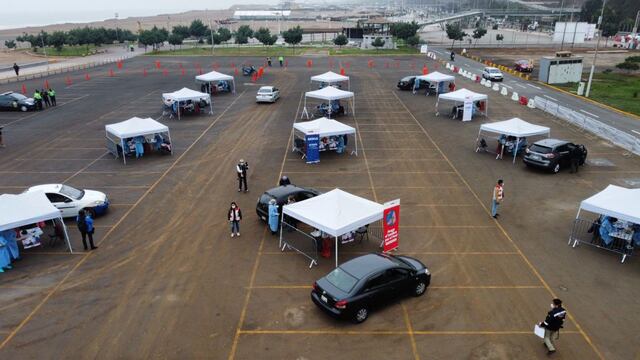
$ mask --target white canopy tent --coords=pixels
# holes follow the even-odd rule
[[[339,189],[335,189],[328,192],[306,200],[283,206],[282,211],[283,214],[303,222],[335,238],[335,265],[338,266],[338,237],[352,231],[381,219],[383,218],[384,205],[362,198]],[[280,243],[282,247],[282,225],[280,231]]]
[[[483,114],[487,117],[488,111],[488,96],[485,94],[476,93],[472,91],[463,88],[452,92],[441,94],[439,94],[436,103],[436,115],[438,115],[438,107],[440,100],[444,100],[453,102],[457,105],[460,104],[464,104],[465,100],[468,99],[474,103],[477,102],[484,101],[485,105]]]
[[[347,81],[348,88],[350,91],[350,77],[343,75],[330,71],[329,71],[322,74],[313,76],[310,78],[313,83],[313,81],[317,82],[324,83],[331,85],[337,83],[343,82]]]
[[[195,78],[196,82],[211,84],[212,83],[222,81],[230,81],[232,85],[232,93],[236,93],[235,81],[233,76],[224,74],[216,71],[212,71],[201,75],[197,75]]]
[[[305,97],[303,110],[301,114],[301,118],[305,116],[308,120],[310,118],[309,113],[307,109],[307,98],[313,98],[328,101],[332,101],[344,99],[352,99],[351,104],[351,110],[355,115],[355,97],[353,92],[341,90],[335,87],[331,86],[326,87],[318,90],[313,91],[309,91],[305,93]]]
[[[44,221],[58,219],[63,229],[66,242],[70,252],[73,252],[69,239],[66,227],[63,220],[61,211],[52,205],[44,192],[38,191],[36,192],[28,192],[15,195],[13,194],[6,194],[0,195],[0,231],[11,230],[19,227],[38,223]]]
[[[550,128],[548,127],[532,124],[518,118],[513,118],[508,120],[490,123],[481,124],[476,142],[476,144],[479,140],[482,132],[512,136],[516,138],[515,147],[513,153],[513,162],[515,163],[516,156],[518,151],[518,146],[520,139],[531,136],[542,135],[550,136]]]
[[[455,83],[455,76],[449,75],[435,71],[424,75],[416,76],[416,81],[420,80],[421,81],[425,81],[431,84],[435,84],[436,93],[440,93],[439,88],[439,84],[450,83]]]
[[[184,103],[188,101],[192,101],[199,102],[203,100],[208,104],[210,109],[209,113],[213,115],[213,108],[211,105],[211,98],[210,94],[197,91],[190,89],[185,87],[177,91],[170,93],[163,93],[162,95],[164,104],[168,106],[172,106],[176,101],[179,109],[180,103]],[[178,110],[177,113],[178,119],[180,119],[180,111]]]
[[[354,151],[357,156],[358,147],[357,146],[356,129],[352,127],[332,119],[324,118],[325,117],[314,120],[294,123],[293,128],[304,135],[313,134],[318,134],[321,138],[342,135],[354,135],[355,149]]]
[[[171,143],[170,131],[168,127],[151,118],[142,118],[134,117],[130,119],[122,122],[105,125],[106,137],[110,144],[120,145],[122,148],[122,153],[124,162],[126,165],[126,157],[124,152],[125,146],[125,139],[139,136],[143,136],[166,133],[168,137],[169,143]],[[116,145],[115,150],[108,145],[108,149],[118,158],[119,154]]]
[[[617,218],[617,219],[631,222],[636,224],[640,224],[640,189],[630,189],[613,185],[609,185],[604,190],[582,201],[575,219],[578,218],[582,210]]]

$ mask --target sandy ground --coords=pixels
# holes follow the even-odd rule
[[[238,94],[215,96],[214,115],[160,120],[170,126],[175,147],[174,156],[149,155],[124,165],[104,150],[104,125],[134,116],[161,117],[160,93],[192,85],[198,66],[232,73],[230,64],[261,63],[257,58],[158,58],[168,75],[154,68],[154,58],[142,57],[126,61],[124,68],[109,78],[108,67],[91,69],[88,82],[78,73],[66,87],[62,75],[48,79],[59,95],[59,107],[36,113],[0,113],[6,147],[0,150],[0,191],[14,193],[36,183],[59,182],[108,192],[113,204],[109,214],[96,220],[99,249],[91,253],[65,254],[62,244],[24,252],[24,259],[0,278],[0,358],[78,358],[351,359],[365,356],[371,359],[535,359],[544,357],[544,348],[532,332],[533,324],[543,319],[552,296],[560,296],[571,313],[559,342],[558,359],[630,359],[638,356],[638,262],[632,257],[623,266],[616,255],[584,246],[573,249],[565,244],[579,201],[611,184],[627,185],[640,174],[640,159],[551,118],[501,97],[491,97],[492,121],[516,116],[551,127],[553,136],[586,144],[591,158],[608,160],[612,166],[586,165],[579,174],[544,174],[472,150],[482,117],[468,124],[434,115],[435,99],[393,89],[398,78],[419,71],[423,63],[406,56],[395,59],[375,58],[375,69],[367,68],[367,58],[314,58],[314,69],[305,68],[306,58],[288,58],[288,69],[271,68],[258,83],[279,86],[283,98],[274,105],[256,105],[253,98],[256,88],[237,76]],[[318,311],[309,299],[310,284],[332,268],[333,259],[320,259],[319,265],[309,270],[307,260],[294,252],[281,252],[253,211],[258,194],[275,185],[281,174],[286,174],[297,184],[325,191],[337,187],[380,202],[401,198],[402,206],[400,252],[419,258],[432,269],[433,282],[425,297],[405,299],[375,313],[360,326],[334,321]],[[355,115],[339,119],[358,129],[359,156],[323,154],[319,165],[306,165],[289,147],[292,123],[301,109],[304,91],[310,90],[309,77],[341,62],[348,70],[357,99]],[[497,177],[506,180],[506,197],[498,223],[487,212],[492,187]],[[229,238],[226,210],[230,201],[237,201],[244,213],[241,238]],[[240,157],[250,162],[249,194],[237,194],[233,168]],[[340,262],[377,248],[376,240],[340,247]],[[68,222],[75,249],[81,248],[73,221]],[[471,90],[482,91],[478,84],[460,83]],[[29,89],[41,82],[27,82]],[[181,77],[180,65],[188,71]]]

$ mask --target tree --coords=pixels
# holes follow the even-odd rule
[[[473,39],[475,39],[475,45],[477,45],[478,40],[484,36],[487,32],[486,28],[478,27],[475,29],[474,30],[472,36]]]
[[[189,31],[190,35],[198,39],[200,39],[206,35],[208,27],[201,21],[201,20],[197,19],[192,21],[189,27]]]
[[[292,45],[294,48],[294,54],[295,52],[295,45],[299,44],[302,40],[303,31],[301,27],[297,26],[295,27],[287,30],[282,33],[283,38],[286,43]]]
[[[376,48],[376,50],[379,50],[379,48],[384,46],[385,45],[385,41],[380,37],[376,37],[372,43],[370,44]]]
[[[632,56],[625,58],[624,62],[639,63],[640,63],[640,56]]]
[[[212,40],[214,45],[217,45],[221,43],[221,39],[219,34],[216,32],[210,29],[207,32],[206,36],[206,40],[207,44],[212,44]]]
[[[629,73],[631,73],[640,69],[640,65],[638,63],[625,61],[616,65],[616,68],[627,71]]]
[[[397,38],[401,39],[406,41],[409,38],[416,35],[417,31],[420,27],[417,23],[412,21],[411,23],[395,23],[391,24],[390,29],[390,33]]]
[[[406,39],[406,40],[407,45],[414,47],[418,45],[420,42],[420,36],[416,34]]]
[[[230,40],[232,36],[232,34],[230,30],[226,28],[222,27],[219,27],[217,31],[219,38],[221,42],[226,42]]]
[[[254,37],[264,45],[266,46],[270,46],[274,44],[277,40],[277,35],[271,35],[270,30],[267,28],[261,27],[254,33]]]
[[[339,46],[340,48],[348,43],[348,38],[343,34],[339,34],[341,35],[336,36],[333,41],[335,45]]]
[[[7,48],[11,49],[16,48],[16,42],[13,40],[5,40],[5,42],[4,43]]]
[[[189,26],[181,25],[177,25],[172,28],[172,34],[174,34],[180,36],[183,40],[191,36],[191,30]]]
[[[173,33],[169,35],[168,40],[169,44],[174,46],[174,50],[176,45],[182,45],[184,39],[183,38],[180,34],[174,33]]]
[[[253,30],[247,25],[241,25],[237,30],[235,34],[235,42],[238,44],[246,44],[251,37],[253,37]]]
[[[51,34],[51,35],[49,39],[49,45],[53,46],[58,52],[60,52],[67,41],[66,34],[62,31],[56,31]]]
[[[446,24],[446,32],[448,39],[452,39],[452,49],[456,41],[462,41],[467,34],[464,32],[459,24]]]

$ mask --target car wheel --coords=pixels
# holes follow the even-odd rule
[[[552,168],[553,173],[558,173],[560,169],[560,165],[558,162],[553,168],[553,170]]]
[[[355,323],[363,323],[368,318],[369,312],[367,308],[365,307],[360,307],[354,314],[354,315],[353,319]]]
[[[22,112],[26,112],[28,110],[27,106],[23,105],[20,107],[20,109]]]
[[[426,291],[427,287],[425,282],[423,281],[419,281],[416,285],[414,289],[414,296],[418,297],[424,295],[424,294]]]

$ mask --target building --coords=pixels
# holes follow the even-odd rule
[[[246,11],[242,10],[238,10],[234,12],[233,18],[236,20],[289,20],[291,14],[291,10],[254,10]]]

